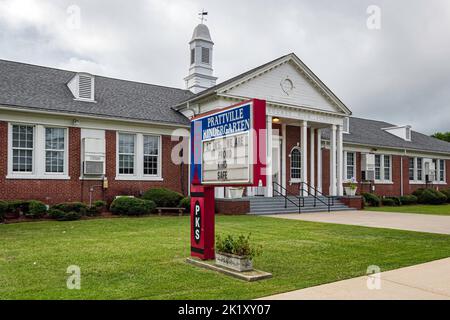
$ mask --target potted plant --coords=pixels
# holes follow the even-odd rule
[[[236,271],[243,272],[253,270],[253,258],[260,254],[260,249],[250,244],[250,235],[247,236],[241,235],[236,238],[231,235],[223,238],[218,234],[216,244],[216,264]]]
[[[244,189],[243,187],[231,187],[229,188],[230,198],[235,199],[239,199],[243,197]]]
[[[344,189],[347,196],[354,196],[356,195],[357,187],[356,180],[353,176],[348,184]]]

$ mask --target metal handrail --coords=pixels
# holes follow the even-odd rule
[[[331,206],[335,206],[335,197],[331,196],[324,195],[321,191],[318,190],[314,187],[305,182],[301,182],[300,185],[300,191],[301,195],[305,191],[310,195],[314,197],[314,206],[315,208],[317,204],[317,200],[319,200],[319,201],[327,206],[328,212],[331,212]],[[324,196],[327,200],[327,202],[323,201],[321,198],[317,196],[318,192],[323,198]],[[314,192],[314,194],[310,192],[311,188]],[[306,189],[303,187],[306,186]]]
[[[289,195],[293,196],[299,200],[298,204],[293,201],[288,197],[289,193],[289,191],[285,188],[279,184],[275,182],[273,182],[273,191],[285,198],[285,208],[287,208],[287,201],[291,202],[293,204],[298,207],[299,213],[300,215],[301,213],[301,207],[305,205],[304,198],[304,197],[291,194]],[[286,194],[277,190],[274,187],[274,186],[278,186],[283,191],[285,191]]]

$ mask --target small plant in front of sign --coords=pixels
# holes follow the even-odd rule
[[[232,235],[228,235],[223,239],[219,234],[216,238],[216,248],[217,252],[222,253],[230,254],[251,259],[260,255],[261,253],[261,247],[256,246],[251,244],[250,235],[246,236],[242,235],[235,237]]]

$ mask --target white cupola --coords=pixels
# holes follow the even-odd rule
[[[214,44],[211,38],[209,30],[205,24],[201,23],[194,29],[193,35],[191,41],[189,42],[190,46],[190,62],[189,75],[184,79],[186,82],[186,88],[194,93],[198,93],[215,85],[217,78],[213,76],[212,60],[213,56],[213,48]]]

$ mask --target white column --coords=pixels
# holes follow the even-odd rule
[[[315,184],[315,129],[311,127],[310,132],[310,187],[311,185],[310,192],[312,194],[314,194]]]
[[[343,127],[344,126],[340,125],[337,128],[337,195],[342,196],[343,196]]]
[[[286,174],[287,161],[286,152],[286,124],[282,124],[282,147],[281,166],[281,173],[282,177],[281,178],[283,190],[282,191],[283,194],[286,195],[286,191],[285,190],[287,186],[286,183],[287,183]]]
[[[330,138],[330,185],[329,194],[335,196],[337,191],[336,188],[336,125],[332,125],[331,127]]]
[[[321,192],[322,192],[322,150],[321,143],[322,145],[321,138],[321,129],[317,129],[317,175],[317,190]]]
[[[301,155],[302,161],[301,165],[302,173],[302,181],[306,183],[308,183],[307,175],[308,169],[307,159],[308,159],[307,137],[307,121],[303,120],[301,126]],[[303,193],[303,197],[308,195],[306,185],[303,185],[304,189]]]
[[[273,197],[273,186],[272,182],[273,178],[272,171],[272,154],[273,148],[272,143],[273,145],[272,130],[272,116],[267,116],[266,122],[267,140],[267,151],[266,180],[267,184],[266,188],[266,192],[265,196],[268,197]]]

